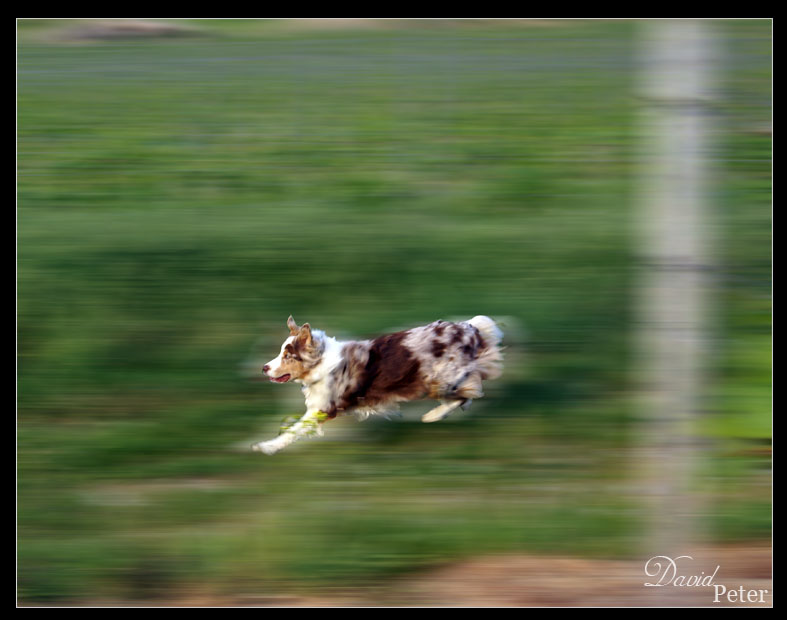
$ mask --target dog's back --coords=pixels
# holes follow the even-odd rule
[[[428,325],[381,336],[373,340],[342,343],[342,361],[333,368],[328,384],[333,395],[327,414],[332,418],[342,412],[380,413],[388,410],[400,402],[427,399],[468,401],[483,396],[481,380],[497,378],[501,372],[502,357],[499,346],[502,333],[491,318],[480,316],[464,322],[436,321]]]
[[[437,321],[428,325],[409,330],[403,344],[411,350],[420,363],[420,374],[429,387],[427,397],[436,399],[457,398],[471,399],[481,397],[481,380],[497,378],[502,372],[502,355],[498,345],[503,335],[493,320],[485,316],[478,316],[468,321],[455,323],[443,321]]]

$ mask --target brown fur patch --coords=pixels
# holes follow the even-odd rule
[[[404,331],[383,336],[373,341],[368,350],[368,358],[357,382],[343,394],[341,408],[347,409],[355,407],[372,407],[390,401],[413,400],[424,397],[428,391],[420,376],[420,363],[402,343],[408,332]]]
[[[292,380],[298,379],[302,380],[306,379],[313,368],[320,362],[320,349],[314,341],[308,324],[304,324],[299,330],[295,339],[284,347],[285,354],[282,358],[278,371],[278,377],[289,373]]]
[[[464,338],[464,331],[461,326],[456,324],[452,324],[452,336],[450,342],[451,345],[462,343]]]
[[[433,399],[439,399],[443,397],[442,386],[440,382],[435,380],[429,381],[428,390],[428,398]]]
[[[308,374],[308,370],[305,366],[302,361],[297,358],[292,352],[287,356],[283,356],[279,367],[275,370],[279,378],[287,374],[290,374],[290,380],[300,379]]]
[[[478,329],[474,327],[474,333],[473,342],[475,347],[477,351],[479,351],[484,348],[486,344]]]

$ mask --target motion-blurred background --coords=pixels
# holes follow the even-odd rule
[[[636,366],[641,282],[638,240],[640,124],[643,23],[632,21],[465,21],[281,20],[116,21],[22,20],[17,22],[17,520],[18,600],[23,604],[589,604],[579,582],[610,577],[613,567],[642,587],[642,545],[652,529],[637,465],[643,440]],[[707,226],[714,248],[700,405],[686,433],[694,449],[688,476],[695,513],[690,543],[740,560],[771,544],[771,23],[751,20],[710,23],[721,60],[715,73]],[[435,320],[488,314],[501,320],[507,344],[505,373],[468,412],[431,426],[417,421],[425,406],[406,409],[401,420],[331,421],[324,438],[305,441],[272,458],[248,451],[250,443],[276,435],[282,418],[303,411],[299,388],[260,382],[260,366],[278,352],[288,314],[338,337],[366,337]],[[534,583],[557,557],[575,561],[569,581]],[[469,579],[429,576],[474,565]],[[626,602],[627,585],[611,589],[606,603]],[[476,599],[464,598],[470,583],[479,589]],[[761,561],[751,578],[767,578]]]

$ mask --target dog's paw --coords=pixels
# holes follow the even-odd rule
[[[277,445],[272,441],[265,441],[256,443],[251,446],[252,451],[261,452],[267,455],[272,455],[276,453],[279,449]]]
[[[445,418],[453,411],[460,406],[465,401],[459,401],[457,400],[444,403],[433,409],[422,416],[421,420],[425,423],[430,423],[439,421]]]

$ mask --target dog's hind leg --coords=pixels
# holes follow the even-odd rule
[[[479,373],[474,372],[470,374],[457,385],[452,395],[453,397],[462,399],[462,401],[476,399],[483,397],[482,381]]]
[[[464,404],[465,400],[453,400],[444,402],[422,416],[422,422],[429,423],[438,421],[443,419],[449,415],[453,411]]]
[[[481,379],[478,373],[473,372],[461,380],[458,385],[454,386],[450,395],[450,400],[441,401],[442,404],[428,412],[422,418],[422,422],[433,422],[441,420],[446,417],[457,408],[461,406],[463,410],[468,409],[473,399],[482,397],[483,395]]]

